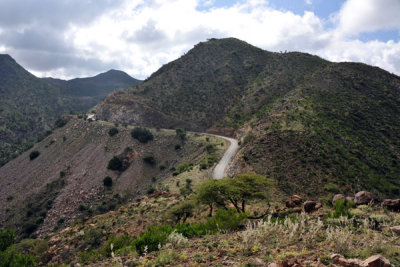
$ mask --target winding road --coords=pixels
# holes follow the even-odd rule
[[[230,146],[229,147],[225,152],[222,158],[216,166],[213,171],[213,178],[216,179],[220,179],[224,177],[225,176],[225,172],[232,158],[236,153],[239,147],[238,145],[238,141],[232,138],[216,135],[211,135],[213,136],[221,138],[226,140],[230,142]]]

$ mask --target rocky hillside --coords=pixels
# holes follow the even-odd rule
[[[141,84],[125,91],[119,91],[108,96],[98,107],[97,113],[100,118],[115,122],[131,122],[157,127],[184,127],[188,129],[229,133],[243,139],[242,148],[236,159],[236,163],[231,170],[231,174],[249,171],[265,174],[277,180],[280,187],[287,195],[299,191],[312,195],[323,195],[341,192],[354,192],[364,187],[384,196],[399,196],[400,156],[400,122],[396,119],[400,114],[400,78],[378,68],[356,63],[332,63],[312,55],[301,53],[270,53],[233,38],[201,42],[182,57],[162,67]]]
[[[10,158],[14,158],[33,144],[39,136],[43,136],[45,132],[53,128],[55,120],[62,114],[72,111],[79,112],[86,112],[90,108],[100,102],[107,94],[116,90],[130,87],[141,82],[135,79],[122,72],[113,70],[90,78],[76,79],[69,81],[48,78],[42,79],[36,77],[27,71],[8,55],[0,55],[0,166],[7,162]]]
[[[118,126],[104,122],[90,122],[80,119],[72,118],[64,127],[56,129],[53,133],[17,158],[0,168],[0,203],[0,227],[11,228],[16,226],[19,236],[29,236],[33,233],[43,233],[51,231],[56,226],[71,222],[79,216],[90,216],[108,211],[125,202],[136,198],[144,194],[159,182],[165,180],[169,177],[175,181],[182,180],[182,187],[188,177],[187,171],[196,171],[198,176],[209,177],[211,171],[210,167],[220,154],[215,152],[222,142],[218,139],[187,133],[184,138],[169,130],[150,130],[151,139],[139,141],[132,137],[132,126]],[[205,161],[210,163],[200,168],[200,164]],[[210,157],[216,157],[212,162]]]

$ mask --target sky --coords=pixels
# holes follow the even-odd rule
[[[10,54],[20,64],[38,77],[53,77],[66,79],[91,76],[112,69],[123,70],[135,78],[144,79],[164,64],[180,57],[198,43],[211,38],[234,37],[266,50],[275,52],[284,51],[297,51],[310,53],[335,62],[348,61],[361,62],[380,67],[392,73],[400,75],[400,0],[208,0],[33,0],[0,0],[0,53]]]

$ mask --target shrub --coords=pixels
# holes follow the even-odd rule
[[[148,195],[152,194],[157,190],[153,187],[151,187],[147,189],[146,194]]]
[[[0,266],[14,266],[16,267],[21,266],[28,267],[33,266],[37,266],[37,264],[34,259],[32,255],[26,255],[12,251],[3,251],[5,252],[0,252]]]
[[[181,149],[181,145],[180,144],[176,144],[174,147],[176,151],[177,150]]]
[[[143,161],[148,164],[152,165],[156,164],[156,161],[153,155],[146,155],[143,157]]]
[[[243,224],[246,217],[246,215],[242,213],[239,213],[232,209],[218,209],[214,217],[208,219],[208,223],[211,229],[216,230],[224,230],[231,231],[239,229]]]
[[[185,130],[181,128],[177,128],[176,131],[176,136],[180,138],[182,140],[184,140],[186,137],[186,132]]]
[[[11,230],[9,230],[3,229],[5,230],[0,230],[0,251],[4,251],[5,250],[10,246],[13,244],[15,237],[15,231]]]
[[[350,218],[353,216],[350,211],[351,208],[354,207],[354,202],[350,201],[346,201],[342,199],[338,199],[340,200],[335,201],[334,206],[334,210],[328,214],[328,217],[337,218],[344,216]]]
[[[153,140],[153,135],[149,129],[140,127],[136,127],[132,130],[131,135],[132,137],[138,140],[138,141],[142,143],[146,143],[149,141]]]
[[[146,231],[135,240],[135,247],[137,251],[139,254],[143,254],[145,251],[145,247],[147,247],[147,251],[145,252],[149,252],[158,250],[159,246],[160,246],[164,245],[169,235],[172,233],[173,229],[171,226],[166,225],[163,225],[159,226],[151,226],[146,229]]]
[[[102,250],[102,254],[107,257],[111,257],[111,253],[112,251],[116,254],[118,255],[119,254],[121,249],[134,245],[134,238],[128,235],[122,235],[117,237],[113,235],[111,235],[111,236],[108,240],[104,246]],[[113,247],[111,251],[111,243]]]
[[[40,155],[40,152],[36,150],[34,151],[32,151],[29,156],[30,160],[34,160],[36,158]]]
[[[115,127],[111,128],[108,132],[109,136],[111,137],[115,135],[119,132],[117,128]]]
[[[188,223],[178,224],[175,226],[175,230],[179,233],[188,238],[203,236],[214,231],[211,226],[207,223],[200,222],[198,223]]]
[[[103,180],[103,182],[104,186],[109,187],[111,187],[113,183],[113,181],[111,177],[110,176],[106,176]]]
[[[122,161],[119,157],[115,156],[109,161],[107,168],[113,170],[121,170],[122,166]]]

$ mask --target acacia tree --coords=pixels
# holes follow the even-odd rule
[[[274,185],[274,181],[258,174],[241,174],[233,178],[226,178],[219,180],[212,179],[200,185],[196,196],[198,201],[203,204],[210,206],[210,216],[212,213],[213,205],[224,206],[226,202],[230,202],[240,214],[245,212],[246,203],[251,200],[258,199],[268,199],[268,192]]]

